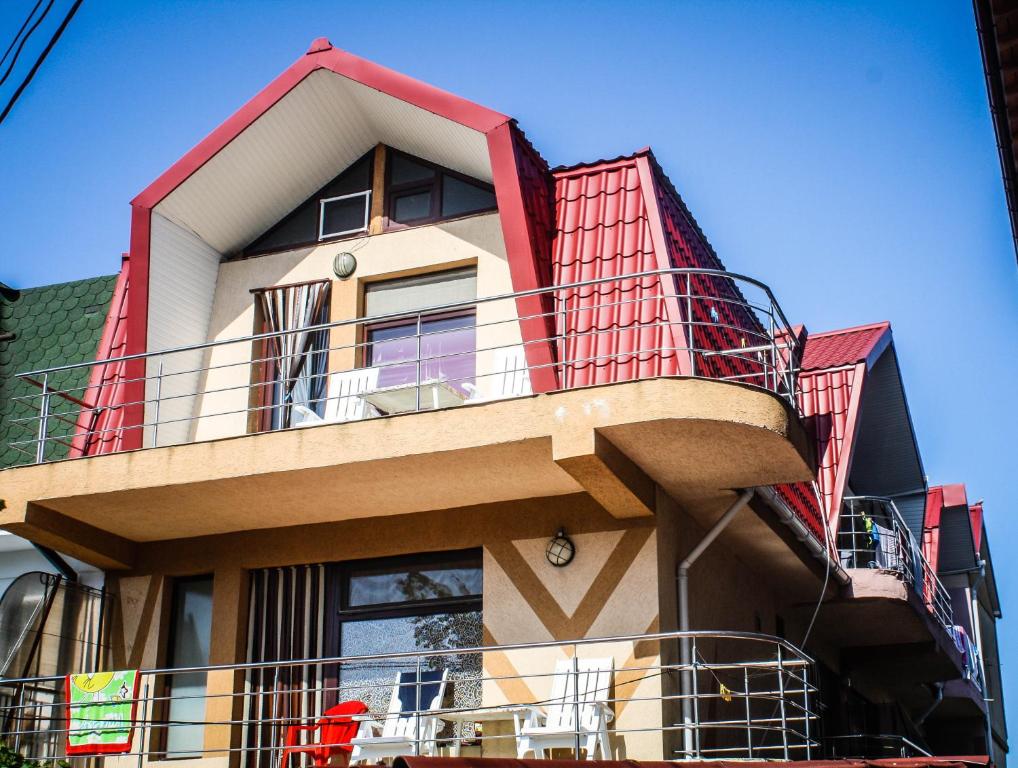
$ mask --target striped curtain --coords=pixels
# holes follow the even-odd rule
[[[279,387],[272,405],[279,406],[273,427],[283,428],[292,426],[292,405],[303,405],[319,415],[323,414],[327,364],[328,330],[309,332],[308,328],[327,322],[328,310],[329,281],[324,281],[263,290],[258,294],[268,332],[282,334],[269,338],[267,347],[273,360]]]
[[[256,570],[251,572],[247,661],[253,663],[316,659],[329,655],[326,644],[326,566],[318,564]],[[335,695],[323,689],[335,686],[336,672],[319,663],[288,667],[272,667],[250,670],[247,674],[245,688],[246,700],[243,742],[246,748],[244,764],[247,768],[278,768],[287,726],[293,724],[312,724],[335,699]]]

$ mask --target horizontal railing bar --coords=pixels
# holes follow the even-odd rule
[[[152,675],[263,669],[276,669],[323,664],[340,665],[372,660],[429,658],[531,649],[554,648],[564,645],[575,646],[587,646],[601,643],[674,640],[686,638],[696,638],[738,640],[755,643],[778,645],[793,654],[795,658],[815,663],[810,656],[787,640],[759,633],[725,630],[707,631],[696,631],[602,636],[595,638],[582,638],[566,642],[550,640],[538,642],[483,646],[455,649],[438,649],[425,652],[400,652],[305,659],[270,662],[254,662],[231,664],[140,670],[143,675]],[[4,680],[5,684],[45,681],[62,681],[63,676],[40,676],[38,677],[10,678]]]
[[[694,326],[725,329],[765,339],[771,339],[767,334],[727,323],[687,320],[656,320],[652,322],[633,321],[633,327],[613,325],[607,328],[595,328],[525,341],[520,345],[502,345],[479,349],[474,351],[494,351],[512,346],[536,345],[590,335],[607,334],[653,327]],[[118,383],[129,383],[187,375],[282,360],[284,355],[270,355],[178,371],[164,372],[161,376],[149,375],[127,379],[120,379]],[[487,329],[498,325],[515,324],[523,320],[553,318],[564,312],[596,312],[629,302],[612,302],[588,308],[576,308],[515,318],[508,318],[475,325],[474,329]],[[778,342],[758,346],[721,351],[695,348],[681,349],[706,356],[793,348],[789,343]],[[325,347],[312,353],[323,355],[333,352],[367,349],[379,342],[362,341],[343,345]],[[390,338],[385,343],[449,334],[462,330],[454,328]],[[398,361],[387,365],[400,365],[426,360],[437,360],[472,354],[472,351]],[[48,394],[57,395],[101,387],[102,385],[87,384],[66,389],[49,389]],[[11,399],[26,401],[43,397],[43,392],[17,396]],[[236,343],[249,343],[254,336],[223,340],[223,344]],[[148,357],[161,357],[173,354],[173,350],[164,352],[144,353]],[[284,335],[312,332],[303,330],[275,332]],[[275,382],[255,382],[247,387],[271,384]],[[109,362],[104,360],[82,365],[98,365]],[[88,411],[101,407],[82,404]],[[645,301],[651,299],[637,299],[632,302]],[[367,320],[360,320],[365,324],[373,324]],[[315,374],[311,378],[330,374]],[[31,374],[17,374],[21,377],[27,377]],[[650,297],[656,301],[662,297]]]
[[[624,275],[599,278],[564,284],[477,298],[421,308],[412,312],[395,312],[364,318],[347,319],[305,327],[299,332],[308,333],[354,324],[388,322],[417,316],[423,312],[436,312],[470,308],[481,304],[541,296],[545,294],[554,294],[578,288],[607,283],[628,281],[645,277],[658,277],[668,275],[704,275],[734,282],[741,281],[755,286],[765,292],[776,311],[780,312],[780,308],[769,288],[763,283],[751,277],[722,270],[691,268],[667,268]],[[276,331],[253,335],[240,339],[217,340],[172,348],[107,358],[101,361],[91,361],[23,372],[17,376],[36,376],[95,365],[131,361],[153,356],[203,350],[240,341],[256,341],[294,333],[296,331]],[[674,294],[663,293],[662,297],[673,298],[686,297],[678,292]],[[787,329],[793,328],[781,313],[782,321]],[[708,298],[720,300],[719,296]]]
[[[156,422],[143,422],[129,427],[119,426],[101,430],[94,429],[83,432],[57,435],[62,438],[104,434],[108,432],[117,432],[129,429],[143,429],[147,427],[161,426],[238,415],[244,413],[254,413],[287,408],[286,404],[270,404],[236,409],[173,419],[161,419]],[[638,352],[628,352],[621,355],[614,353],[584,358],[579,358],[562,363],[557,362],[528,366],[527,371],[539,370],[543,368],[570,367],[596,363],[601,360],[615,360],[620,357],[631,358],[638,360],[641,356],[696,351],[678,347],[657,347],[643,349]],[[468,376],[435,380],[445,383],[477,379],[489,376],[499,376],[524,372],[523,368],[506,371],[496,371]],[[171,395],[158,400],[150,399],[127,402],[116,407],[121,408],[132,406],[145,406],[157,402],[171,400]],[[11,445],[38,444],[39,438],[11,441]],[[203,397],[206,392],[195,392],[173,397],[181,399]],[[423,381],[419,384],[408,382],[407,387],[428,387],[432,382]],[[252,385],[237,385],[237,387],[226,389],[221,391],[240,390],[249,390]],[[390,364],[394,366],[412,364],[423,361],[414,360]],[[327,402],[333,398],[316,398],[306,402]],[[683,378],[669,374],[653,378]],[[765,370],[749,376],[763,376],[768,375]],[[415,409],[387,415],[398,415],[417,411]],[[759,362],[748,358],[745,362],[759,364]],[[469,399],[464,402],[453,407],[470,404]],[[718,379],[723,380],[738,378],[725,376]],[[335,399],[341,399],[351,395],[340,395]],[[43,440],[52,440],[52,436],[47,435]],[[289,428],[299,428],[297,424]],[[267,429],[262,431],[279,431]],[[572,387],[577,390],[582,387]],[[512,399],[508,397],[498,399]],[[584,386],[597,386],[593,384]]]

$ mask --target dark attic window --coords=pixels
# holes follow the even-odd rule
[[[491,185],[394,150],[390,150],[387,168],[387,216],[389,225],[396,227],[421,224],[469,214],[495,210],[496,206],[494,191]]]
[[[420,225],[463,216],[497,210],[493,186],[484,182],[390,148],[385,148],[385,180],[383,201],[373,201],[375,157],[376,149],[368,152],[242,250],[242,256],[251,256],[309,246],[325,241],[354,236],[358,234]],[[377,224],[372,224],[372,215],[377,216]]]
[[[324,239],[352,234],[367,229],[367,217],[370,206],[374,149],[355,162],[244,249],[243,255],[250,256],[314,244]]]

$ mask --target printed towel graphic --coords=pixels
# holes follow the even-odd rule
[[[131,748],[132,727],[135,717],[140,677],[137,670],[67,675],[65,682],[68,730],[67,739],[67,755],[81,755],[120,754],[129,752]]]

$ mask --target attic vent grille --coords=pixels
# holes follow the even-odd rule
[[[319,240],[360,232],[367,231],[369,222],[371,189],[365,191],[320,200],[319,233]]]

